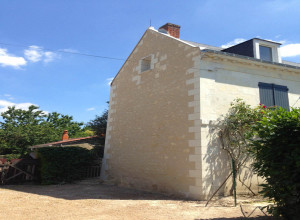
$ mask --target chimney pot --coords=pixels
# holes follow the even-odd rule
[[[68,130],[64,130],[62,137],[62,141],[67,140],[69,139],[68,132]]]
[[[179,38],[180,34],[180,26],[175,24],[170,23],[166,23],[166,24],[160,27],[159,30],[163,29],[169,33],[169,35],[170,35],[176,38]]]

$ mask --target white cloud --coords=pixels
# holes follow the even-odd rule
[[[19,57],[12,55],[8,54],[6,49],[0,48],[0,65],[4,67],[7,66],[11,66],[15,68],[19,68],[27,64],[27,62],[23,57]]]
[[[29,106],[33,105],[37,106],[36,104],[30,103],[29,102],[23,103],[15,103],[5,100],[1,100],[0,98],[0,113],[4,112],[8,110],[8,106],[9,107],[15,106],[16,109],[28,110]],[[49,112],[47,111],[41,111],[45,114],[49,114]]]
[[[32,62],[37,62],[41,60],[44,52],[43,52],[41,47],[33,45],[34,46],[30,46],[29,49],[24,50],[24,52],[25,58]]]
[[[4,100],[0,100],[0,113],[4,112],[8,110],[8,107],[14,106],[17,108],[15,109],[20,109],[27,110],[29,106],[34,105],[36,104],[28,103],[15,103],[8,101]]]
[[[48,52],[50,51],[44,53],[44,55],[45,59],[44,57],[44,62],[46,63],[51,62],[56,58],[59,56],[55,53],[53,52]]]
[[[96,109],[93,107],[86,109],[86,111],[94,111]]]
[[[20,57],[13,55],[9,54],[5,48],[0,48],[0,66],[4,67],[9,66],[13,67],[17,69],[18,69],[23,66],[26,66],[28,61],[35,63],[41,61],[45,63],[47,63],[51,62],[56,59],[60,58],[59,54],[52,52],[48,51],[44,51],[43,48],[38,46],[32,45],[33,46],[29,46],[29,48],[24,50],[24,57],[20,56]]]
[[[107,78],[106,81],[107,81],[107,85],[109,85],[110,86],[114,78],[115,77],[110,77],[112,78]]]
[[[300,43],[295,43],[297,44],[287,44],[280,47],[280,52],[282,57],[290,57],[299,56],[300,54]]]
[[[60,57],[56,53],[48,51],[45,52],[42,47],[37,46],[33,45],[29,47],[29,49],[24,50],[24,55],[26,59],[32,62],[38,62],[42,60],[46,63],[51,62],[56,58]]]
[[[226,48],[230,47],[243,42],[247,40],[242,38],[241,38],[238,38],[234,39],[234,40],[227,43],[223,45],[220,46],[225,49]]]

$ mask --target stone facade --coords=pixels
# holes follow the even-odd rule
[[[144,190],[168,193],[177,196],[198,199],[205,199],[218,188],[230,171],[227,155],[221,150],[219,145],[211,136],[214,121],[228,110],[230,102],[237,98],[241,98],[254,106],[259,104],[259,97],[258,82],[274,83],[289,86],[289,99],[291,106],[300,97],[300,70],[296,69],[223,55],[210,52],[203,52],[199,48],[174,37],[161,33],[149,27],[113,81],[111,87],[108,123],[102,171],[102,178],[122,185]],[[243,171],[243,176],[248,184],[252,184],[254,190],[258,191],[257,184],[260,180],[245,167]],[[151,63],[148,70],[142,71],[142,59],[151,57]],[[228,194],[230,187],[230,182],[219,193]],[[241,194],[246,192],[245,188],[239,184],[238,189]]]

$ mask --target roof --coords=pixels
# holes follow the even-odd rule
[[[218,51],[222,50],[224,48],[209,45],[195,42],[184,40],[183,41],[196,47],[200,47],[201,50],[206,49],[210,49]]]
[[[267,40],[259,38],[253,38],[250,40],[258,40],[272,43],[280,45],[283,45],[281,43],[270,40]]]
[[[91,136],[87,137],[75,138],[62,141],[53,142],[44,144],[36,145],[28,147],[32,149],[38,148],[47,147],[55,145],[57,145],[70,144],[75,143],[82,140],[86,140],[98,137],[99,136]]]
[[[291,61],[282,60],[282,63],[285,64],[293,66],[297,66],[300,67],[300,63],[291,62]]]
[[[199,47],[199,49],[203,52],[208,52],[225,55],[254,61],[263,63],[274,64],[278,66],[286,67],[289,68],[300,69],[300,63],[296,63],[288,61],[282,61],[282,63],[272,62],[254,58],[254,57],[245,56],[227,52],[221,51],[229,48],[223,48],[209,45],[181,39],[179,38],[174,37],[168,34],[155,29],[154,27],[150,26],[145,32],[128,57],[110,84],[112,86],[115,79],[133,52],[139,44],[142,39],[148,30],[154,31],[160,34],[164,35],[168,37],[184,43],[190,46],[195,47]],[[270,40],[266,40],[258,38],[253,38],[247,41],[256,40],[264,41],[276,44],[281,45],[281,43],[275,42]],[[237,45],[233,45],[232,47],[236,46]]]
[[[245,59],[254,61],[263,63],[272,64],[279,66],[291,68],[298,69],[300,69],[300,64],[291,62],[288,62],[284,61],[283,63],[279,63],[270,61],[267,61],[251,57],[247,56],[240,55],[232,53],[225,52],[223,51],[219,51],[207,49],[206,49],[202,51],[204,52],[208,52],[223,55]]]

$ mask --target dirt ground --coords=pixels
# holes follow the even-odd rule
[[[205,201],[187,201],[175,199],[164,195],[150,193],[108,185],[100,184],[99,180],[87,180],[75,184],[55,185],[44,186],[38,185],[18,185],[4,186],[0,187],[0,213],[1,219],[27,219],[44,219],[42,220],[51,219],[90,219],[107,219],[111,220],[116,219],[185,219],[244,219],[239,207],[232,207],[233,203],[232,198],[228,198],[217,199],[205,207]],[[267,204],[257,199],[244,197],[239,199],[238,202],[242,202],[244,209],[248,214],[257,206]],[[251,217],[256,217],[255,219],[272,219],[269,217],[257,217],[265,215],[257,208]]]

